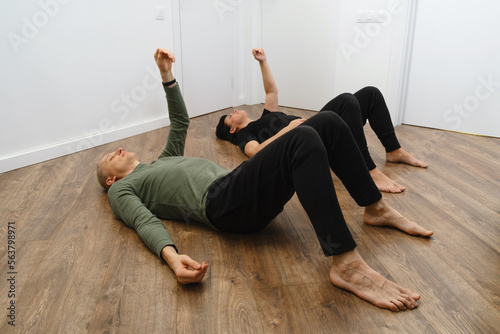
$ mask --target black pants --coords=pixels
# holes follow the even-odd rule
[[[366,87],[353,94],[345,93],[340,95],[328,102],[320,111],[326,110],[335,112],[347,123],[362,154],[369,171],[377,167],[372,159],[368,150],[366,139],[364,134],[363,127],[368,120],[371,127],[378,137],[387,152],[393,151],[401,147],[396,137],[390,115],[383,96],[379,90],[374,87]]]
[[[296,192],[311,221],[325,255],[341,254],[356,247],[343,216],[338,202],[330,172],[330,167],[344,184],[359,206],[367,206],[381,199],[381,195],[373,181],[349,129],[343,120],[336,113],[325,111],[314,116],[295,129],[283,135],[224,177],[213,184],[209,192],[207,202],[207,215],[216,228],[223,231],[238,233],[251,233],[261,230],[282,211],[284,206]]]

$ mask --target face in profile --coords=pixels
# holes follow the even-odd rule
[[[247,112],[243,110],[239,110],[235,109],[230,115],[226,116],[224,122],[230,129],[230,133],[233,134],[239,130],[242,126],[244,122],[248,117],[248,116]]]
[[[127,175],[136,163],[137,159],[135,153],[126,151],[119,147],[117,150],[108,154],[101,159],[98,166],[102,171],[106,177],[106,183],[109,186],[116,181],[122,178]]]

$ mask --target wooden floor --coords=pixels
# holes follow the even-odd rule
[[[210,268],[202,284],[183,286],[177,282],[171,270],[146,248],[134,231],[115,219],[96,181],[95,168],[100,157],[121,146],[130,151],[138,152],[142,162],[151,162],[162,150],[168,128],[162,129],[28,167],[0,174],[0,212],[2,219],[0,229],[0,333],[351,333],[500,333],[500,140],[403,125],[395,128],[404,149],[431,164],[428,170],[385,162],[383,149],[368,126],[366,131],[373,158],[381,170],[408,189],[404,194],[384,194],[388,202],[409,217],[435,232],[431,239],[412,237],[393,229],[370,227],[362,223],[362,211],[348,195],[342,185],[334,178],[341,205],[360,252],[369,264],[385,276],[422,294],[419,309],[396,313],[378,308],[331,284],[328,277],[330,261],[323,256],[313,230],[296,197],[292,199],[280,216],[260,234],[241,236],[216,233],[201,225],[164,221],[180,250],[197,260],[209,262]],[[216,139],[213,134],[215,125],[222,111],[192,119],[185,155],[209,158],[228,168],[236,167],[245,158],[236,147]],[[15,227],[15,270],[7,268],[7,238],[9,222]],[[15,272],[15,298],[8,298],[10,270]],[[15,300],[15,330],[8,322],[10,300]],[[313,112],[283,108],[287,112],[309,117]],[[260,112],[262,105],[246,107],[255,118]]]

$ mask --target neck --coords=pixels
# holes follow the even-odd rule
[[[240,130],[246,127],[247,125],[248,127],[248,124],[254,121],[254,120],[250,118],[249,119],[248,115],[244,121],[243,120],[241,126],[239,130]]]
[[[127,175],[131,173],[140,163],[140,161],[136,160],[131,166],[131,167]]]
[[[131,164],[129,169],[125,171],[121,177],[118,178],[120,179],[126,177],[128,175],[133,172],[136,167],[140,164],[140,161],[136,160],[133,164]]]

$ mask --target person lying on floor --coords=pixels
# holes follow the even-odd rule
[[[398,193],[404,191],[405,187],[400,185],[381,172],[376,166],[369,152],[363,128],[368,119],[370,125],[385,148],[387,161],[405,163],[413,166],[426,168],[428,164],[417,159],[401,148],[395,133],[387,106],[381,93],[376,87],[366,87],[353,94],[347,93],[339,95],[327,103],[319,112],[332,111],[339,115],[348,125],[361,152],[365,162],[375,183],[380,191],[392,193]],[[291,129],[303,123],[304,119],[278,112],[278,89],[263,49],[252,49],[253,55],[260,65],[266,96],[264,110],[261,116],[258,120],[251,119],[245,110],[235,110],[229,115],[222,116],[216,128],[216,136],[221,139],[227,140],[240,147],[247,156],[251,157],[271,142]]]
[[[391,226],[413,235],[430,236],[432,232],[405,218],[385,201],[374,183],[358,150],[348,128],[338,115],[332,112],[321,113],[275,140],[259,153],[233,170],[228,170],[207,159],[183,156],[189,122],[189,118],[179,86],[172,73],[172,64],[175,60],[174,53],[165,49],[157,49],[154,55],[164,84],[171,124],[165,148],[157,160],[149,164],[141,163],[136,154],[120,148],[102,157],[97,166],[98,183],[107,191],[108,201],[116,217],[135,230],[148,247],[171,267],[179,282],[183,284],[201,282],[208,269],[208,263],[195,261],[187,255],[178,253],[177,247],[160,219],[201,222],[218,231],[233,233],[253,233],[264,229],[284,208],[295,192],[310,219],[323,253],[333,259],[329,279],[336,286],[347,290],[380,307],[396,311],[415,308],[420,295],[388,280],[370,267],[361,257],[341,211],[330,172],[330,167],[338,175],[358,204],[364,207],[364,222],[374,226]]]

